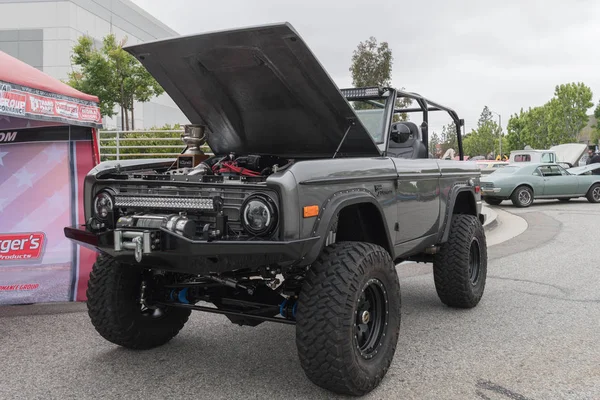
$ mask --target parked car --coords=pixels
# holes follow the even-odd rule
[[[585,144],[577,143],[567,143],[565,144],[557,145],[545,150],[531,149],[515,150],[510,153],[509,164],[519,163],[556,163],[568,168],[575,166],[584,154],[587,147]]]
[[[477,166],[481,169],[481,173],[482,175],[486,175],[490,174],[499,168],[509,165],[509,162],[503,161],[496,161],[484,160],[482,161],[477,161]]]
[[[491,205],[499,205],[502,201],[510,199],[516,207],[529,207],[535,199],[558,199],[565,202],[572,198],[585,197],[592,203],[600,203],[600,175],[593,175],[592,171],[600,168],[600,164],[591,164],[587,166],[566,169],[555,163],[525,163],[523,164],[512,164],[499,169],[487,176],[481,178],[481,190],[484,201]]]

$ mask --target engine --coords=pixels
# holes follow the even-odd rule
[[[208,176],[211,175],[218,176],[264,178],[288,167],[293,163],[293,160],[267,155],[257,155],[237,156],[231,154],[224,157],[214,156],[200,163],[195,168],[177,168],[169,169],[166,173],[170,175]]]

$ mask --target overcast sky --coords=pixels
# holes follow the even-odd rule
[[[466,124],[467,132],[474,128],[484,105],[502,116],[502,124],[505,128],[509,117],[523,107],[542,105],[552,97],[556,84],[582,81],[594,91],[593,101],[596,105],[600,97],[600,52],[597,47],[600,36],[600,0],[507,0],[503,1],[473,0],[444,1],[440,0],[419,1],[383,0],[303,0],[293,1],[271,0],[167,0],[132,0],[182,35],[286,21],[292,24],[315,54],[339,87],[351,87],[350,65],[352,53],[359,42],[374,36],[380,41],[387,41],[393,52],[392,84],[420,94],[455,109]],[[432,129],[439,130],[449,119],[431,118]]]

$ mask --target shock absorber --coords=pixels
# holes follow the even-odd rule
[[[290,320],[294,320],[296,316],[297,306],[297,299],[292,297],[283,300],[279,307],[280,313],[283,317]]]
[[[187,287],[183,287],[185,288],[173,289],[171,291],[170,296],[169,296],[171,301],[186,304],[190,304],[188,297],[189,288]]]

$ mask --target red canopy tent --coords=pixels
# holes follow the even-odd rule
[[[102,121],[97,97],[80,92],[58,80],[0,51],[0,304],[85,300],[85,286],[95,255],[92,251],[74,246],[64,237],[63,228],[68,225],[84,224],[82,190],[85,176],[99,161],[97,133]]]

